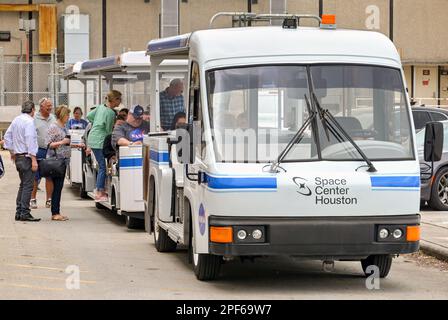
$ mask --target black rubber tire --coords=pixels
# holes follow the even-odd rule
[[[145,208],[144,221],[145,231],[149,233],[150,234],[154,232],[154,204],[153,200],[155,197],[154,181],[152,177],[151,176],[148,186],[148,191],[147,198],[145,204]]]
[[[145,222],[141,219],[136,218],[128,216],[126,216],[126,227],[129,229],[140,229],[143,227],[144,223]]]
[[[168,235],[167,231],[159,227],[159,236],[157,240],[156,237],[156,232],[154,232],[154,239],[156,248],[158,252],[171,252],[175,251],[177,247],[177,243],[172,240]]]
[[[100,202],[95,202],[95,207],[98,209],[104,210],[102,209],[106,208],[99,203]]]
[[[197,265],[194,260],[193,253],[194,255],[193,242],[193,234],[192,221],[190,224],[190,229],[189,254],[189,260],[193,264],[193,268],[196,278],[201,281],[210,281],[215,280],[219,276],[221,268],[222,262],[222,258],[223,257],[209,254],[198,254],[198,258]]]
[[[208,281],[215,280],[219,275],[221,267],[222,262],[222,258],[223,257],[209,254],[198,254],[198,261],[196,266],[193,258],[193,266],[194,272],[198,280],[203,281]]]
[[[83,190],[83,188],[81,185],[80,190],[80,194],[79,194],[81,199],[90,199],[90,197],[89,197],[87,192]]]
[[[392,264],[393,257],[390,255],[373,255],[363,260],[361,260],[361,264],[365,275],[367,276],[371,276],[371,274],[366,272],[368,267],[373,265],[378,267],[379,269],[380,274],[380,278],[384,278],[387,277],[390,271]]]
[[[175,251],[177,247],[177,243],[170,238],[167,231],[157,225],[157,220],[158,220],[156,216],[158,214],[157,210],[153,209],[155,210],[154,215],[154,229],[158,228],[158,233],[159,235],[157,239],[157,233],[155,229],[154,232],[154,240],[156,248],[158,252],[171,252]],[[157,208],[157,200],[155,196],[154,199],[154,208]]]
[[[447,167],[440,169],[437,173],[435,177],[434,182],[431,189],[431,197],[428,203],[431,208],[435,210],[442,211],[447,211],[448,209],[448,202],[445,204],[441,202],[439,196],[438,191],[438,187],[441,179],[444,175],[448,173],[448,167]]]

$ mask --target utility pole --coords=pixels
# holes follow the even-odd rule
[[[5,65],[3,47],[0,47],[0,106],[4,106],[5,104],[5,95],[4,74],[5,72],[4,67]]]
[[[107,57],[107,2],[106,0],[102,0],[102,45],[103,57]]]
[[[28,86],[29,100],[33,101],[33,96],[32,92],[34,91],[33,84],[33,70],[32,66],[33,58],[33,41],[32,34],[33,28],[31,28],[25,33],[27,34],[28,46],[28,62],[27,60],[28,66]],[[29,21],[33,21],[33,13],[31,10],[28,14],[28,17]],[[31,5],[33,4],[33,0],[28,0],[29,4]],[[35,26],[34,29],[35,31]]]
[[[390,0],[389,3],[389,37],[391,41],[394,41],[394,0]]]
[[[247,12],[251,13],[252,11],[252,0],[246,0],[248,1],[247,6],[248,7]],[[248,22],[248,26],[251,26],[252,24],[250,20]]]
[[[33,100],[33,71],[32,66],[33,56],[32,33],[32,31],[36,30],[36,25],[35,20],[31,19],[24,19],[20,16],[19,23],[19,30],[25,32],[26,38],[26,62],[25,64],[27,72],[26,73],[26,84],[27,100]],[[28,17],[32,16],[32,12]]]

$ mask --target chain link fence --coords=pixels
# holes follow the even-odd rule
[[[41,61],[25,62],[23,56],[4,56],[2,47],[0,49],[0,106],[20,106],[25,100],[31,100],[37,103],[42,97],[50,97],[54,101],[56,105],[63,103],[67,103],[66,98],[60,91],[60,80],[62,77],[63,64],[58,63],[57,59],[57,55],[55,51],[51,54],[50,61]]]
[[[55,106],[62,105],[67,105],[72,108],[80,105],[87,113],[91,106],[104,102],[104,97],[110,88],[105,80],[102,84],[102,97],[100,97],[99,81],[94,79],[84,82],[76,80],[64,80],[63,73],[65,67],[65,63],[59,63],[57,52],[53,51],[48,61],[41,61],[25,62],[23,57],[19,56],[5,56],[0,46],[0,107],[5,106],[20,106],[24,101],[31,100],[37,103],[42,97],[48,97],[52,99]],[[149,107],[149,80],[140,81],[114,81],[113,88],[120,91],[123,95],[123,106],[129,109],[132,105],[139,104],[146,108]]]

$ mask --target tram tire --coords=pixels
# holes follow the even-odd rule
[[[194,243],[193,228],[190,227],[190,232],[189,251],[189,261],[191,261],[193,265],[193,268],[196,278],[201,281],[210,281],[214,280],[218,278],[220,273],[222,262],[223,261],[221,256],[214,255],[210,254],[194,254]]]
[[[428,203],[431,208],[435,210],[442,211],[447,211],[448,209],[448,198],[442,200],[440,197],[439,190],[439,185],[441,184],[446,185],[447,189],[448,187],[448,167],[444,167],[446,168],[443,168],[437,173],[435,177],[434,182],[431,188],[431,197]],[[443,193],[446,194],[446,192]]]
[[[141,219],[136,218],[128,216],[126,216],[126,226],[127,228],[132,230],[133,229],[138,229],[142,228],[144,221]]]
[[[172,240],[168,235],[168,232],[162,228],[158,226],[154,226],[159,229],[158,234],[158,239],[156,236],[156,232],[154,232],[154,235],[155,245],[158,252],[171,252],[175,251],[177,247],[177,243]]]
[[[380,278],[386,278],[388,275],[390,271],[392,265],[393,259],[392,255],[372,255],[367,258],[360,261],[365,275],[367,277],[372,275],[372,270],[368,270],[369,265],[370,266],[374,266],[378,267],[379,271],[379,274]]]
[[[154,209],[155,207],[154,216],[154,240],[156,248],[158,252],[171,252],[175,251],[177,247],[177,243],[174,241],[169,237],[168,232],[158,225],[158,206],[157,201],[155,196],[154,201]]]

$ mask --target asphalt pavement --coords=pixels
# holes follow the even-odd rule
[[[42,219],[40,223],[14,222],[15,200],[18,183],[17,173],[5,153],[1,153],[5,161],[7,174],[0,182],[0,299],[223,299],[227,300],[294,299],[448,299],[448,264],[422,254],[406,255],[395,259],[389,277],[380,281],[380,290],[369,290],[359,262],[336,262],[334,272],[326,272],[319,261],[303,261],[291,258],[266,258],[248,262],[234,261],[224,264],[220,278],[211,282],[196,281],[191,265],[187,263],[187,251],[182,249],[174,253],[158,253],[154,246],[153,237],[141,230],[129,230],[125,227],[124,219],[105,210],[96,209],[93,201],[79,199],[77,191],[66,185],[63,192],[62,213],[71,219],[66,222],[52,222],[50,210],[45,208],[45,195],[43,191],[38,192],[39,209],[32,211],[33,215]],[[423,243],[438,242],[445,247],[448,237],[448,213],[436,213],[425,210],[422,214],[424,222],[422,226]]]

